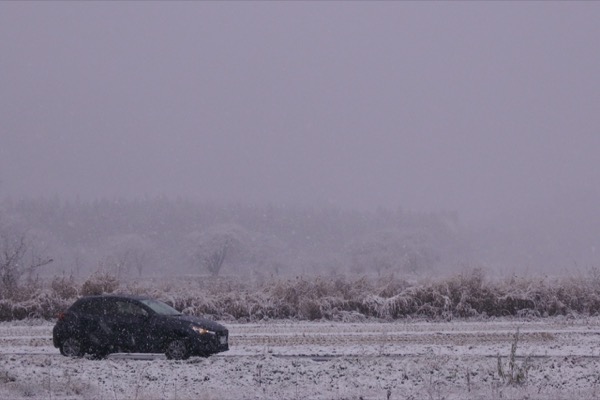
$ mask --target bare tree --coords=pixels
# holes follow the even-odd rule
[[[37,254],[32,245],[28,241],[24,234],[16,233],[10,233],[0,228],[0,286],[2,297],[13,297],[18,291],[21,278],[26,275],[30,278],[37,269],[51,263],[53,259]]]
[[[123,234],[114,236],[109,239],[108,251],[108,255],[103,262],[109,269],[113,269],[118,278],[124,273],[131,273],[136,270],[138,276],[141,276],[144,270],[149,266],[153,266],[156,262],[156,258],[151,244],[149,240],[138,234]]]
[[[249,240],[248,232],[240,226],[233,224],[224,224],[212,227],[206,232],[201,234],[197,233],[190,234],[193,245],[192,256],[193,264],[205,269],[214,276],[218,275],[227,259],[240,258],[245,253],[247,244]]]

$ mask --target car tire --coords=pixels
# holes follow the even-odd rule
[[[166,358],[170,360],[184,360],[190,357],[189,350],[185,341],[178,339],[179,340],[174,340],[169,343],[168,344],[165,351]]]
[[[84,354],[82,343],[77,339],[73,337],[69,337],[62,342],[60,346],[60,351],[63,356],[70,357],[82,357]]]

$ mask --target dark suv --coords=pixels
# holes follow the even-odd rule
[[[168,359],[185,359],[193,355],[206,357],[212,354],[228,350],[228,330],[216,322],[192,316],[186,316],[164,303],[147,297],[133,296],[102,295],[79,298],[66,312],[61,313],[53,331],[53,343],[64,356],[79,357],[87,353],[97,358],[102,358],[111,353],[122,352],[145,353],[164,353]]]

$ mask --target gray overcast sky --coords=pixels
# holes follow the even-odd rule
[[[550,209],[555,205],[595,206],[600,198],[600,3],[596,2],[377,2],[0,2],[0,196],[48,196],[94,198],[137,197],[148,195],[187,196],[199,199],[283,204],[300,203],[332,204],[348,208],[371,209],[380,206],[420,211],[455,210],[468,219],[517,210]]]

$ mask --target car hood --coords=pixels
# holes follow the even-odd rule
[[[173,317],[180,321],[189,323],[211,331],[226,331],[227,329],[219,323],[199,317],[186,315],[182,315]]]

